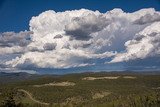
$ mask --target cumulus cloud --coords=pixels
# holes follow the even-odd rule
[[[1,33],[0,36],[0,46],[6,47],[19,46],[23,47],[24,46],[28,45],[30,41],[29,38],[30,40],[30,34],[33,32],[29,31],[23,31],[25,32],[22,31],[18,33],[13,32],[9,32]]]
[[[94,65],[93,63],[89,63],[88,64],[87,59],[98,58],[102,58],[109,57],[115,55],[115,53],[111,52],[106,52],[102,54],[91,54],[90,52],[86,52],[81,50],[74,50],[62,49],[61,51],[57,52],[58,51],[50,52],[49,51],[43,52],[30,52],[26,53],[19,58],[19,57],[16,58],[12,60],[7,62],[7,65],[11,64],[13,68],[17,66],[22,68],[25,67],[33,67],[50,68],[64,68],[77,67],[90,65]]]
[[[143,9],[132,13],[127,13],[120,9],[114,9],[105,13],[101,13],[98,11],[93,11],[85,9],[76,10],[61,12],[56,12],[52,10],[46,11],[37,16],[32,17],[29,24],[30,26],[30,31],[28,31],[30,39],[28,39],[20,33],[18,37],[16,36],[12,36],[14,41],[9,40],[5,43],[1,43],[1,47],[0,49],[1,53],[5,53],[5,48],[9,48],[7,53],[12,53],[21,52],[20,55],[5,62],[6,65],[15,68],[35,67],[40,68],[66,68],[86,66],[91,66],[96,65],[97,60],[101,60],[105,61],[111,59],[110,63],[120,62],[125,61],[134,60],[140,58],[142,59],[150,56],[154,56],[159,54],[159,20],[160,12],[156,11],[152,8],[147,9]],[[18,40],[20,42],[14,42]],[[6,36],[5,38],[10,38],[8,37]]]
[[[65,24],[65,29],[64,29],[66,34],[69,35],[74,38],[78,40],[87,40],[92,37],[91,36],[91,35],[89,34],[103,30],[105,26],[106,27],[109,23],[109,19],[108,21],[102,14],[96,15],[94,13],[90,13],[85,15],[84,15],[81,17],[74,17],[72,18],[70,23],[66,25]]]
[[[152,57],[155,56],[160,55],[160,28],[159,30],[160,26],[160,22],[156,22],[152,24],[151,25],[146,27],[145,29],[135,35],[134,39],[130,40],[128,40],[125,44],[126,48],[126,52],[117,54],[111,62],[121,62],[130,60],[139,59],[143,59],[148,57]]]
[[[150,23],[157,21],[160,21],[160,13],[159,12],[155,12],[155,10],[153,9],[151,9],[147,11],[141,10],[141,11],[146,14],[141,15],[140,18],[139,18],[132,23],[138,24],[142,24],[140,25]]]
[[[57,44],[55,43],[46,43],[46,45],[45,43],[43,47],[44,49],[45,50],[54,50],[56,48]]]
[[[26,49],[24,49],[30,42],[30,36],[32,33],[32,31],[22,31],[18,33],[12,32],[8,32],[0,33],[0,55],[6,54],[17,53],[22,52]]]

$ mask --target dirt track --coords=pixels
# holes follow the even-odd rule
[[[17,90],[20,91],[26,94],[30,99],[36,103],[44,105],[49,105],[49,103],[42,102],[37,100],[32,97],[31,93],[28,92],[28,91],[21,89]]]

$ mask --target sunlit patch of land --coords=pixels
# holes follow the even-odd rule
[[[93,94],[92,98],[95,99],[99,99],[109,95],[110,94],[112,93],[110,92],[105,91],[107,92],[105,92],[101,91],[103,92],[98,92]]]
[[[84,80],[96,80],[109,79],[118,79],[120,77],[118,76],[113,76],[115,77],[111,76],[106,76],[108,77],[85,77],[81,79]]]
[[[64,81],[66,82],[60,82],[54,83],[56,82],[46,84],[38,85],[33,85],[34,87],[38,87],[51,86],[74,86],[76,84],[72,82]]]
[[[136,77],[134,76],[123,76],[123,78],[128,79],[136,79]]]

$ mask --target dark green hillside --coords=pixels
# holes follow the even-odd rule
[[[69,74],[61,76],[47,76],[39,78],[32,80],[28,80],[20,82],[10,84],[2,85],[0,88],[0,97],[1,105],[5,105],[5,101],[8,97],[8,93],[14,93],[13,98],[17,107],[19,105],[27,107],[31,106],[33,107],[40,106],[44,107],[48,106],[52,107],[56,106],[65,107],[81,106],[88,107],[160,107],[160,76],[158,73],[157,75],[133,73],[124,73],[126,72],[118,73],[107,73],[103,72],[101,73],[91,73],[73,74]]]

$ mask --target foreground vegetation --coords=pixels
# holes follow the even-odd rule
[[[157,75],[132,73],[106,73],[102,72],[100,73],[89,73],[75,74],[71,74],[60,76],[47,76],[32,80],[28,80],[14,83],[6,84],[1,85],[0,90],[0,106],[5,107],[75,107],[73,106],[84,107],[160,107],[160,76],[158,73]],[[87,77],[97,78],[98,79],[91,80],[83,79]],[[67,83],[67,82],[75,85],[64,85],[61,83]],[[114,77],[112,79],[107,77]],[[57,83],[60,85],[55,85]]]

